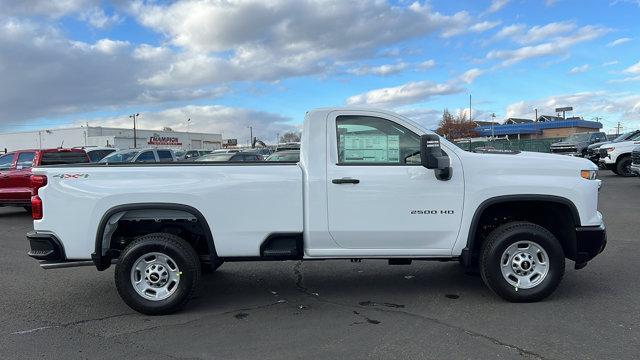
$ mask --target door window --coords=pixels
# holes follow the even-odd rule
[[[160,162],[171,162],[173,161],[173,157],[170,151],[168,150],[159,150],[157,151],[158,157]]]
[[[0,170],[7,170],[11,168],[13,163],[14,153],[10,153],[2,156],[0,156]]]
[[[411,165],[420,164],[420,136],[406,128],[394,122],[381,118],[366,116],[340,116],[336,119],[338,151],[338,165],[365,165]]]
[[[21,152],[23,153],[19,153],[19,154],[16,165],[17,168],[30,168],[32,167],[35,154],[34,152]]]
[[[145,151],[140,154],[136,160],[136,162],[155,162],[156,160],[153,151]]]

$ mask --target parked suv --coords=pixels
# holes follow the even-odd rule
[[[591,144],[607,141],[606,133],[602,132],[584,132],[582,133],[576,133],[571,135],[560,142],[552,144],[550,148],[551,153],[575,156],[586,157],[587,153],[587,147]]]
[[[592,144],[587,147],[587,158],[594,162],[595,164],[599,163],[600,154],[599,153],[599,149],[604,145],[626,141],[636,140],[640,139],[640,130],[630,131],[631,132],[624,133],[609,141],[600,142]]]
[[[30,150],[21,150],[13,152],[0,156],[0,206],[19,206],[29,210],[31,203],[31,186],[30,182],[31,168],[37,166],[66,164],[79,163],[87,163],[91,161],[83,149],[44,149],[38,150],[32,149]]]

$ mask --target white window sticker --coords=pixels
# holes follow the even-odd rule
[[[350,135],[340,135],[340,142],[343,153],[341,157],[344,163],[399,163],[399,135]]]

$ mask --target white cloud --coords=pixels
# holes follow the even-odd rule
[[[473,32],[483,32],[491,29],[497,26],[502,22],[500,21],[492,21],[494,22],[489,21],[485,21],[483,22],[477,23],[473,25],[468,29]]]
[[[36,15],[57,18],[71,14],[84,12],[88,8],[93,8],[100,4],[100,0],[60,0],[56,1],[52,0],[30,0],[26,1],[18,0],[0,0],[0,6],[4,15]]]
[[[483,13],[483,14],[487,14],[494,13],[500,10],[506,5],[509,3],[509,0],[492,0],[492,1],[489,7]]]
[[[177,89],[159,89],[137,82],[140,77],[145,78],[165,67],[168,60],[161,56],[152,57],[151,53],[163,51],[147,46],[141,46],[134,50],[129,42],[109,39],[102,39],[92,43],[67,40],[56,28],[39,25],[30,21],[11,19],[0,19],[0,78],[2,82],[0,89],[0,123],[40,117],[54,117],[75,112],[92,111],[107,107],[124,106],[143,103],[220,96],[221,89],[209,86],[203,89],[188,87]]]
[[[502,60],[502,65],[507,66],[531,58],[554,55],[564,55],[568,53],[569,48],[576,44],[594,39],[608,33],[609,29],[599,26],[588,25],[575,30],[569,34],[554,37],[551,41],[529,46],[525,46],[512,50],[492,50],[485,56],[490,59]],[[534,39],[538,40],[543,38],[543,34],[557,33],[562,26],[556,27],[551,27],[545,29],[546,25],[542,27],[533,27],[538,29],[531,34],[531,29],[524,36],[519,38],[519,41],[531,41]],[[556,28],[552,32],[551,28]],[[565,29],[560,32],[565,32]]]
[[[507,38],[515,36],[523,33],[523,32],[526,27],[524,24],[514,24],[506,26],[505,26],[496,34],[496,38]]]
[[[640,95],[632,93],[614,93],[603,91],[591,91],[572,94],[557,95],[534,100],[514,102],[506,107],[506,117],[524,117],[533,118],[534,114],[534,109],[538,109],[538,114],[554,114],[554,109],[558,107],[567,106],[573,106],[575,115],[582,116],[588,120],[596,116],[603,117],[605,123],[613,123],[614,121],[621,120],[639,122],[637,114],[640,109]]]
[[[431,59],[429,60],[424,61],[420,63],[419,63],[417,67],[424,70],[427,69],[429,69],[435,66],[436,63],[435,60]]]
[[[632,39],[627,37],[623,37],[615,40],[607,44],[608,47],[614,47],[628,42],[632,40]]]
[[[469,70],[462,74],[459,78],[464,82],[468,84],[472,83],[477,77],[484,73],[484,71],[477,68],[474,68]]]
[[[449,83],[440,84],[427,81],[415,81],[394,87],[382,88],[369,91],[365,93],[356,95],[350,97],[345,101],[349,105],[367,105],[381,107],[394,107],[402,105],[426,101],[434,96],[451,94],[463,91],[462,87]]]
[[[639,74],[640,76],[640,61],[638,61],[638,62],[630,66],[623,71],[626,73],[635,74]]]
[[[98,7],[94,7],[90,9],[85,11],[80,14],[80,19],[87,22],[93,27],[101,29],[106,28],[123,20],[118,14],[107,15],[103,9]]]
[[[166,68],[143,81],[155,86],[196,85],[210,83],[249,80],[272,81],[294,76],[327,73],[339,62],[369,58],[379,49],[404,41],[439,32],[446,37],[462,33],[470,27],[471,18],[467,12],[445,15],[431,9],[429,5],[416,2],[407,7],[393,5],[385,1],[353,1],[331,0],[322,2],[307,0],[278,0],[267,2],[255,0],[233,1],[203,1],[188,0],[169,4],[136,2],[131,7],[131,11],[143,25],[166,36],[170,43],[184,50]]]
[[[620,62],[616,60],[612,60],[614,61],[610,61],[602,63],[602,66],[606,67],[618,64]]]
[[[407,68],[409,65],[403,62],[401,62],[394,64],[386,64],[372,67],[366,66],[350,69],[347,72],[351,74],[358,75],[375,75],[384,76],[401,72]]]
[[[569,74],[577,74],[586,72],[590,69],[590,65],[588,64],[584,64],[584,65],[573,67],[574,68],[570,69]]]
[[[249,138],[249,132],[246,126],[253,126],[253,135],[260,139],[270,141],[275,139],[277,133],[282,134],[288,131],[297,131],[297,127],[290,123],[291,119],[270,113],[248,109],[214,105],[202,106],[191,105],[180,107],[170,108],[162,111],[142,112],[137,121],[138,128],[149,129],[160,129],[166,126],[176,131],[184,131],[222,133],[225,138],[236,138],[244,144]],[[82,124],[88,121],[90,125],[97,124],[107,127],[124,127],[128,129],[131,125],[130,120],[125,116],[107,117],[84,119],[77,123]],[[187,120],[191,119],[187,128]]]

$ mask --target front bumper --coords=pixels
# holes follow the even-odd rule
[[[587,263],[589,261],[599,254],[605,249],[607,242],[606,231],[604,223],[599,226],[592,226],[576,227],[575,232],[575,244],[572,244],[568,250],[567,257],[575,262],[575,269],[582,269]]]

